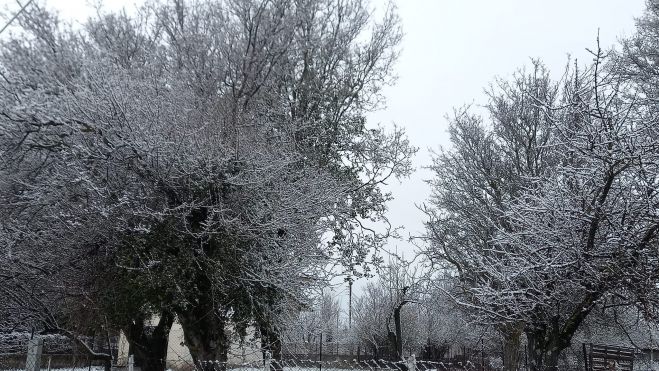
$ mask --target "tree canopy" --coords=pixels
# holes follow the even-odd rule
[[[70,331],[73,316],[37,313],[31,301],[72,300],[73,306],[88,300],[95,313],[121,327],[147,312],[179,319],[195,361],[226,359],[225,325],[231,320],[239,330],[252,323],[276,334],[275,318],[282,306],[303,304],[307,288],[325,281],[328,264],[344,267],[339,273],[358,275],[368,271],[372,255],[385,241],[388,233],[377,232],[372,224],[385,220],[386,201],[391,197],[380,188],[389,177],[405,177],[411,172],[410,157],[415,151],[399,128],[390,133],[365,123],[365,112],[381,103],[380,87],[390,82],[401,31],[393,7],[379,20],[372,20],[367,5],[359,1],[256,1],[248,0],[149,3],[134,15],[101,13],[81,30],[73,29],[36,4],[18,18],[18,33],[4,40],[0,60],[0,157],[4,158],[0,168],[0,235],[5,250],[0,274],[7,279],[0,289],[14,299],[8,303],[49,330]],[[116,300],[133,303],[117,313]]]

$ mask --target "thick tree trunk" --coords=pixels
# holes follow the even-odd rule
[[[519,357],[520,353],[522,329],[521,325],[511,324],[502,328],[501,331],[503,335],[503,371],[517,371],[519,368]]]
[[[560,354],[563,350],[570,346],[572,337],[583,321],[593,308],[593,304],[601,295],[604,290],[587,295],[582,301],[582,305],[576,307],[570,316],[564,316],[565,320],[561,324],[561,317],[556,315],[533,326],[528,325],[525,331],[528,345],[529,367],[531,371],[556,371]]]
[[[183,311],[178,311],[177,316],[182,326],[186,345],[189,350],[196,367],[202,370],[225,370],[228,359],[228,351],[230,344],[230,340],[225,331],[226,322],[226,318],[221,314],[210,304],[199,304],[190,309]]]
[[[149,319],[143,318],[133,323],[128,327],[126,335],[129,345],[129,352],[134,355],[136,366],[140,367],[142,371],[164,371],[167,353],[169,332],[174,321],[174,317],[172,313],[168,312],[161,312],[158,323],[153,330],[147,324]]]
[[[566,348],[569,343],[564,342],[563,339],[557,338],[558,334],[553,334],[542,331],[527,331],[527,337],[529,361],[529,369],[532,371],[556,371],[558,368],[558,361],[561,351]]]
[[[541,320],[534,324],[528,324],[525,330],[528,346],[529,368],[532,371],[556,371],[560,354],[563,350],[570,346],[573,336],[592,309],[599,298],[606,292],[605,287],[599,287],[598,289],[591,292],[583,297],[579,305],[574,307],[573,311],[567,315],[561,316],[557,314],[547,319],[543,319],[543,316],[538,316]]]

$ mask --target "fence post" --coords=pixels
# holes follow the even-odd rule
[[[128,358],[128,371],[134,371],[134,355],[130,354]]]
[[[28,350],[26,362],[26,371],[40,371],[41,360],[43,345],[43,339],[39,338],[31,338],[28,343]]]
[[[407,371],[416,371],[416,357],[413,352],[412,355],[408,357],[407,358]]]
[[[582,351],[583,353],[585,370],[588,371],[590,370],[588,362],[588,355],[586,343],[582,343]]]
[[[265,352],[264,365],[264,371],[270,371],[271,369],[271,365],[272,359],[270,350]]]
[[[412,354],[411,356],[407,358],[407,367],[408,371],[415,371],[416,365],[416,361],[415,354]]]

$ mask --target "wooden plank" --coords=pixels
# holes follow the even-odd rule
[[[632,350],[633,351],[623,350],[616,350],[618,351],[608,350],[594,349],[590,351],[594,353],[612,354],[610,355],[619,354],[633,354],[636,353]]]
[[[594,353],[592,354],[593,358],[601,358],[613,360],[632,360],[635,358],[634,354],[621,354],[601,353]]]
[[[583,346],[585,365],[587,371],[607,371],[611,369],[611,363],[617,363],[617,369],[621,371],[633,371],[633,361],[635,357],[635,349],[631,348],[615,346],[588,344],[588,348],[584,342]]]
[[[608,350],[606,351],[597,349],[590,351],[594,354],[619,355],[624,356],[634,355],[636,353],[633,351],[612,351]]]
[[[590,349],[594,351],[611,352],[635,353],[634,352],[634,348],[613,347],[609,346],[593,345]]]

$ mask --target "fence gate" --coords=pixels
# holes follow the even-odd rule
[[[585,366],[586,371],[633,371],[633,362],[635,354],[635,348],[630,348],[606,345],[588,344],[583,343],[583,347]]]

